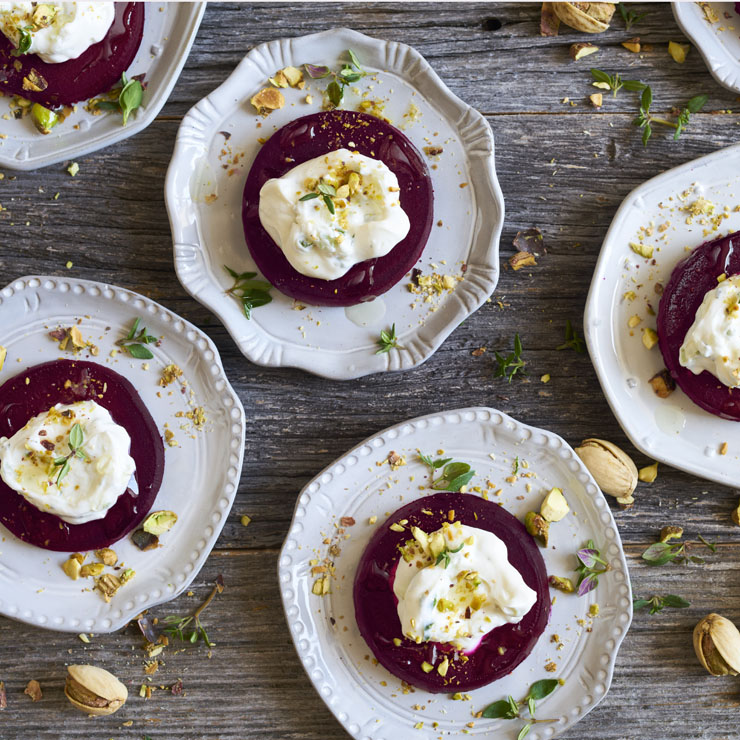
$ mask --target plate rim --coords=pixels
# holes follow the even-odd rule
[[[618,549],[617,557],[625,577],[628,604],[625,610],[615,613],[614,620],[626,613],[627,617],[618,634],[612,633],[611,638],[615,643],[613,648],[607,653],[608,663],[600,667],[607,674],[602,682],[605,688],[601,694],[589,696],[590,702],[575,716],[571,713],[564,717],[565,723],[557,728],[555,735],[566,731],[602,702],[608,693],[612,683],[619,649],[630,628],[633,617],[633,594],[627,561],[619,530],[608,502],[588,470],[568,442],[556,433],[521,422],[494,407],[479,406],[442,410],[401,421],[371,435],[341,455],[322,469],[303,487],[298,495],[288,531],[278,554],[277,574],[284,617],[298,658],[311,684],[326,706],[349,734],[357,738],[362,734],[351,731],[351,719],[346,712],[342,712],[338,702],[331,702],[321,689],[321,678],[312,677],[310,668],[299,648],[300,632],[293,627],[293,620],[287,611],[292,606],[300,606],[290,600],[285,591],[285,587],[294,586],[296,581],[291,572],[294,568],[293,564],[284,565],[283,560],[294,534],[302,531],[296,526],[301,516],[302,500],[312,486],[317,486],[315,494],[321,493],[322,479],[335,468],[342,468],[338,475],[345,473],[349,467],[345,462],[365,446],[380,450],[386,438],[410,425],[416,431],[420,423],[441,419],[440,428],[450,423],[450,418],[455,415],[475,414],[469,423],[483,423],[478,417],[479,413],[489,414],[489,424],[493,416],[502,417],[497,426],[507,425],[513,431],[543,434],[549,440],[556,441],[560,447],[569,453],[563,461],[573,460],[577,463],[579,471],[584,474],[604,504],[603,511],[609,512],[610,524],[615,533],[614,542]],[[373,733],[361,736],[366,740],[373,740]],[[543,740],[535,731],[532,735],[533,740]]]
[[[351,380],[378,372],[408,370],[418,367],[430,358],[460,323],[477,311],[494,292],[500,275],[499,255],[500,241],[505,219],[505,202],[495,166],[495,147],[493,131],[485,116],[453,93],[419,51],[407,44],[367,35],[346,27],[335,27],[320,32],[293,37],[279,37],[255,46],[245,55],[226,79],[186,113],[179,128],[165,181],[165,199],[173,240],[173,259],[178,279],[185,290],[219,319],[243,355],[253,363],[265,367],[294,367],[331,380]],[[269,337],[249,326],[238,326],[230,320],[219,302],[211,299],[210,292],[217,284],[207,267],[203,255],[208,251],[199,234],[195,244],[184,236],[185,226],[178,217],[176,204],[183,197],[177,188],[178,169],[193,160],[188,148],[195,145],[189,140],[193,129],[200,131],[208,126],[204,109],[216,109],[211,98],[218,98],[249,69],[251,60],[262,55],[272,56],[285,45],[291,46],[299,41],[312,43],[337,34],[344,34],[352,44],[352,39],[384,48],[391,46],[411,60],[429,76],[444,101],[455,108],[460,119],[454,124],[459,129],[464,125],[469,128],[478,127],[488,146],[487,155],[476,157],[480,162],[481,189],[485,186],[498,215],[489,233],[485,257],[489,264],[490,277],[478,276],[482,288],[479,298],[467,293],[465,305],[460,302],[455,313],[431,340],[425,338],[422,348],[402,349],[395,353],[365,357],[352,368],[350,360],[355,349],[342,353],[347,360],[316,366],[309,347],[295,348],[291,343]],[[186,265],[182,253],[196,253],[200,270],[196,273]],[[271,351],[258,354],[260,341],[265,341]],[[475,245],[475,234],[470,238]]]
[[[24,610],[20,606],[14,614],[9,613],[5,601],[0,602],[0,614],[7,618],[33,626],[58,632],[78,633],[82,631],[106,634],[114,632],[126,626],[137,614],[174,599],[187,589],[199,573],[217,543],[237,495],[242,472],[246,435],[246,416],[242,402],[226,375],[219,352],[213,340],[196,326],[161,304],[131,289],[109,283],[80,278],[52,275],[39,275],[33,274],[15,278],[0,289],[0,298],[9,287],[14,293],[31,288],[42,287],[45,281],[53,281],[58,284],[81,285],[83,289],[96,288],[100,291],[111,290],[116,294],[126,293],[132,300],[141,300],[146,307],[153,306],[160,315],[168,314],[172,319],[183,323],[185,332],[192,331],[199,339],[203,339],[213,355],[210,364],[218,369],[219,373],[209,375],[209,382],[224,380],[224,389],[220,393],[229,395],[233,401],[232,408],[237,410],[239,418],[233,422],[240,425],[241,432],[238,436],[238,446],[234,452],[238,459],[235,476],[224,475],[225,482],[234,486],[231,495],[224,490],[219,491],[219,496],[229,501],[218,523],[213,525],[213,534],[208,538],[198,557],[186,562],[193,565],[191,572],[185,572],[185,580],[170,593],[164,593],[160,598],[147,596],[145,601],[139,602],[135,600],[131,609],[127,610],[121,605],[121,617],[115,619],[112,613],[98,616],[92,626],[67,623],[66,618],[62,625],[50,623],[49,613],[45,622],[23,617]],[[17,538],[1,524],[0,529],[8,537]],[[110,626],[105,626],[99,622],[104,616],[111,622]],[[28,545],[44,553],[52,552]],[[30,285],[36,280],[39,285]]]
[[[156,118],[166,103],[180,76],[198,32],[208,2],[190,2],[164,3],[177,6],[176,12],[188,14],[185,21],[188,31],[184,36],[163,42],[175,48],[176,52],[167,72],[165,84],[158,87],[155,95],[150,97],[143,111],[130,119],[129,125],[103,134],[88,143],[82,142],[76,146],[65,150],[62,155],[52,152],[36,157],[30,156],[23,161],[4,153],[0,147],[0,165],[5,169],[22,172],[29,172],[76,158],[85,156],[122,141],[146,129]],[[62,133],[61,140],[66,134]]]
[[[699,52],[708,70],[717,83],[729,90],[740,93],[740,61],[731,55],[723,43],[712,33],[714,43],[711,49],[706,42],[709,38],[708,33],[713,29],[704,18],[700,18],[705,27],[697,26],[692,22],[698,15],[694,10],[695,3],[684,0],[684,2],[672,2],[671,5],[674,18],[682,33],[689,39]],[[733,66],[729,66],[727,75],[722,76],[719,71],[723,68],[723,62]],[[723,60],[716,56],[720,49]]]
[[[613,340],[612,319],[615,304],[610,303],[608,330],[606,338],[596,325],[596,319],[599,315],[598,302],[604,289],[603,276],[607,274],[611,241],[615,241],[627,216],[641,196],[642,191],[651,191],[662,184],[699,168],[708,166],[716,159],[725,159],[729,156],[740,155],[740,142],[690,160],[658,174],[637,186],[626,195],[616,212],[603,239],[599,256],[593,272],[584,310],[583,329],[588,351],[603,393],[612,412],[623,431],[635,448],[653,460],[704,479],[736,488],[736,478],[717,470],[710,465],[699,465],[683,458],[676,460],[666,456],[661,446],[650,450],[641,442],[639,431],[618,401],[618,393],[606,365],[606,357],[618,359]]]

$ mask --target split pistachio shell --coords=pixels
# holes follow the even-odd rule
[[[621,449],[608,441],[591,438],[583,441],[575,450],[592,475],[603,492],[621,499],[630,499],[638,481],[638,471],[632,459]]]
[[[557,16],[561,22],[579,31],[590,33],[600,33],[607,30],[615,9],[615,4],[606,2],[553,2],[552,6]]]
[[[92,665],[69,665],[65,688],[65,694],[70,702],[78,709],[90,715],[101,716],[114,713],[126,702],[128,695],[127,687],[108,671]]]
[[[717,614],[713,613],[705,617],[696,625],[693,635],[693,641],[696,654],[703,667],[712,675],[717,676],[730,674],[737,675],[740,671],[740,633],[735,625],[729,620]]]

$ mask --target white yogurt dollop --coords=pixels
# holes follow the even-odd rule
[[[518,570],[509,563],[506,545],[500,538],[488,531],[454,522],[427,536],[414,527],[415,545],[407,545],[396,572],[393,588],[398,601],[397,608],[404,636],[418,642],[427,641],[451,643],[460,650],[467,651],[474,649],[485,635],[498,626],[519,622],[530,610],[537,600],[537,593],[527,585]]]
[[[395,174],[382,162],[345,149],[339,149],[296,166],[281,177],[268,180],[260,190],[259,215],[262,225],[283,252],[293,268],[304,275],[325,280],[339,279],[359,262],[387,255],[409,233],[410,221],[400,205],[399,186]],[[331,200],[334,213],[327,203],[325,196]]]
[[[31,44],[26,53],[38,54],[43,61],[49,63],[61,63],[78,57],[92,45],[102,40],[108,32],[114,20],[115,14],[115,2],[93,2],[89,3],[73,2],[50,3],[18,2],[0,2],[0,31],[18,48],[24,35],[30,34]]]
[[[115,423],[108,411],[93,401],[82,401],[71,404],[59,404],[32,418],[10,438],[0,437],[0,475],[5,483],[42,512],[54,514],[70,524],[79,524],[103,518],[121,494],[125,492],[135,468],[135,461],[129,456],[130,438],[125,428]],[[82,433],[82,456],[71,454],[70,434],[77,423]],[[53,463],[68,458],[69,466],[60,481],[58,477],[63,465]]]
[[[724,280],[706,294],[696,313],[695,319],[685,337],[679,353],[679,363],[697,375],[706,370],[713,374],[721,383],[731,388],[740,387],[740,274]]]

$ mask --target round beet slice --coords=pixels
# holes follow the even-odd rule
[[[251,168],[245,185],[242,214],[245,237],[248,248],[260,271],[268,281],[283,293],[300,301],[316,305],[347,306],[370,300],[387,291],[411,270],[426,245],[433,219],[433,189],[429,171],[420,153],[403,133],[389,124],[367,114],[343,110],[335,110],[302,117],[281,128],[263,145]],[[341,278],[329,281],[306,276],[295,270],[261,224],[259,216],[259,191],[268,179],[280,177],[297,165],[340,148],[346,148],[381,161],[397,176],[400,189],[400,202],[411,223],[409,234],[384,257],[367,260],[354,266]]]
[[[521,522],[498,505],[471,494],[441,493],[420,498],[396,511],[375,533],[364,551],[356,574],[353,593],[356,619],[361,634],[380,663],[396,676],[410,684],[434,693],[470,691],[490,683],[510,673],[529,655],[546,626],[550,615],[550,600],[546,569],[540,550]],[[410,537],[410,526],[418,526],[426,532],[438,530],[447,519],[449,510],[454,510],[454,518],[464,524],[493,532],[507,545],[509,563],[518,569],[526,584],[537,592],[537,602],[519,623],[500,626],[488,633],[474,651],[466,654],[467,661],[460,660],[460,655],[452,645],[428,642],[417,644],[403,637],[396,607],[397,601],[393,591],[393,575],[400,556],[399,549]],[[443,654],[448,657],[450,664],[446,677],[440,676],[435,669],[427,674],[421,668],[423,661],[436,665]],[[408,519],[408,529],[403,532],[395,532],[388,527],[401,519]],[[401,638],[400,645],[394,645],[393,638]]]
[[[717,277],[724,273],[728,278],[740,272],[740,231],[708,242],[696,248],[674,268],[660,301],[657,322],[660,349],[666,366],[674,380],[693,402],[713,414],[729,420],[740,421],[740,390],[727,387],[706,370],[697,376],[679,363],[679,352],[688,331],[694,322],[696,313],[707,292],[718,286]]]
[[[142,41],[146,3],[131,3],[115,2],[115,19],[106,36],[99,42],[91,46],[77,58],[66,62],[51,64],[43,62],[36,54],[11,56],[14,46],[4,35],[0,34],[0,92],[11,95],[16,94],[48,107],[67,105],[90,98],[108,91],[117,84],[134,59]],[[23,81],[30,73],[33,80],[37,74],[48,85],[40,92],[24,89]]]
[[[79,525],[68,524],[55,515],[43,512],[29,503],[0,479],[0,522],[21,540],[48,550],[74,552],[103,548],[120,539],[140,523],[151,509],[161,484],[164,470],[164,446],[155,422],[132,384],[126,379],[106,366],[88,362],[68,360],[57,360],[31,367],[5,382],[0,388],[0,436],[10,437],[32,417],[59,403],[68,404],[83,400],[93,400],[110,412],[115,422],[125,428],[131,438],[130,454],[136,464],[135,475],[139,491],[137,496],[129,488],[108,511],[104,518]]]

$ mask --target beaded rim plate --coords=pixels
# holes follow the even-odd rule
[[[127,536],[112,545],[121,563],[137,572],[135,576],[106,604],[88,579],[70,580],[60,568],[68,553],[46,551],[21,541],[0,525],[0,614],[37,626],[61,631],[107,633],[119,629],[141,611],[174,598],[191,584],[218,538],[235,497],[241,472],[245,435],[245,418],[242,404],[226,378],[217,349],[204,333],[161,305],[127,289],[92,281],[48,276],[20,277],[0,291],[0,308],[3,318],[0,342],[8,351],[0,376],[0,384],[27,367],[61,357],[72,358],[72,352],[61,352],[47,332],[78,322],[83,335],[99,347],[99,353],[92,357],[88,349],[80,352],[78,358],[108,365],[133,383],[161,431],[172,429],[179,446],[166,446],[164,479],[153,508],[175,511],[179,518],[172,530],[160,537],[161,548],[145,552],[138,550]],[[120,353],[111,358],[116,340],[125,335],[138,315],[142,326],[163,339],[160,346],[150,345],[155,358],[145,363]],[[161,369],[173,362],[183,370],[183,376],[165,389],[158,384]],[[207,420],[201,431],[178,413],[188,413],[196,406],[204,408]]]
[[[96,116],[84,110],[85,101],[78,103],[74,112],[48,135],[41,135],[29,118],[4,120],[0,115],[0,167],[17,170],[32,170],[86,155],[132,136],[148,127],[154,120],[166,102],[179,77],[194,41],[207,3],[175,2],[149,2],[146,11],[143,39],[138,52],[129,69],[129,78],[145,72],[147,86],[141,106],[131,117],[125,127],[121,125],[121,116],[113,113]],[[8,98],[0,98],[0,107],[7,108]]]
[[[697,476],[735,487],[740,449],[731,441],[737,438],[737,422],[720,418],[695,405],[678,387],[666,398],[657,397],[648,381],[665,366],[658,345],[647,351],[641,340],[643,328],[656,328],[655,316],[660,298],[655,285],[665,286],[675,265],[693,248],[709,240],[740,229],[740,211],[733,210],[738,204],[740,145],[736,144],[666,171],[637,187],[623,200],[607,232],[592,279],[584,315],[584,335],[600,384],[614,415],[634,446],[651,458]],[[707,199],[714,209],[713,216],[689,216],[688,207],[699,198]],[[653,258],[648,261],[632,251],[628,245],[642,236],[646,245],[654,247]],[[641,320],[632,328],[629,322],[635,315]],[[720,454],[724,441],[729,443],[727,454]]]
[[[733,2],[720,2],[706,3],[716,12],[718,19],[717,23],[711,24],[706,19],[701,3],[684,1],[671,3],[674,17],[681,30],[697,48],[710,72],[717,82],[728,89],[740,93],[740,38],[737,30],[740,26],[740,15],[736,14]]]
[[[486,119],[452,93],[418,52],[407,45],[373,38],[348,29],[339,28],[308,36],[272,41],[253,48],[224,83],[190,110],[180,126],[166,181],[165,196],[173,236],[175,269],[184,289],[218,316],[244,355],[259,365],[298,367],[331,379],[352,379],[376,372],[410,369],[426,361],[456,327],[482,305],[494,290],[498,279],[498,245],[504,217],[503,197],[495,174],[493,137]],[[371,75],[346,90],[346,108],[355,109],[362,101],[382,100],[383,111],[419,149],[438,144],[443,151],[429,161],[435,193],[435,225],[417,266],[427,275],[434,272],[453,279],[454,290],[443,289],[429,300],[409,292],[408,277],[373,302],[349,309],[307,306],[302,308],[273,288],[273,302],[254,311],[247,321],[239,304],[225,292],[233,282],[224,269],[224,264],[240,272],[255,269],[245,243],[241,217],[242,195],[247,174],[262,141],[291,120],[320,110],[327,80],[308,80],[305,90],[283,89],[286,105],[262,119],[248,101],[284,66],[315,62],[338,68],[351,47]],[[396,325],[400,348],[377,355],[379,333]]]
[[[305,487],[298,498],[293,520],[280,554],[278,571],[285,614],[299,656],[317,692],[352,737],[364,740],[392,740],[401,736],[432,740],[442,734],[463,732],[467,735],[516,738],[522,724],[480,718],[469,729],[471,714],[508,695],[524,696],[530,683],[545,677],[564,678],[564,684],[538,705],[538,716],[552,718],[554,722],[533,725],[528,737],[538,740],[548,739],[570,727],[601,701],[609,689],[619,646],[629,627],[632,615],[631,587],[621,541],[608,504],[580,459],[563,439],[553,433],[523,424],[492,408],[468,408],[429,415],[398,424],[371,437],[335,461]],[[509,676],[470,693],[470,701],[452,701],[449,695],[405,690],[400,681],[379,665],[374,664],[355,624],[351,595],[358,560],[376,527],[418,491],[428,471],[416,458],[417,450],[470,462],[478,473],[476,481],[518,518],[539,505],[545,492],[556,485],[563,489],[573,512],[551,528],[551,547],[542,550],[549,573],[573,577],[574,552],[592,537],[612,567],[596,589],[583,597],[558,592],[548,627],[530,655]],[[320,597],[311,592],[317,576],[311,569],[322,565],[333,545],[333,574],[330,593]],[[405,464],[392,470],[386,459],[392,450],[405,457]],[[509,483],[515,458],[519,460],[519,480]],[[600,616],[589,618],[589,609],[598,602]],[[564,647],[560,648],[548,638],[555,632]],[[558,667],[550,674],[544,667],[550,660]],[[340,518],[353,517],[355,524],[349,525]],[[502,487],[499,498],[492,493]]]

